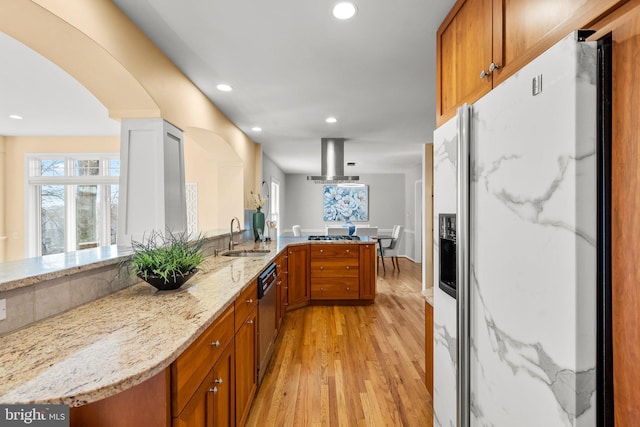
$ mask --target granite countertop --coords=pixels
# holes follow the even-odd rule
[[[239,258],[221,256],[207,258],[201,270],[180,289],[173,291],[159,291],[143,282],[56,316],[38,322],[0,338],[0,403],[59,403],[78,406],[105,398],[143,382],[168,367],[221,314],[276,255],[288,245],[308,243],[305,237],[284,237],[268,245],[270,252],[264,256]],[[237,245],[237,249],[254,249],[252,244]],[[366,239],[361,242],[325,242],[330,243],[367,243]]]

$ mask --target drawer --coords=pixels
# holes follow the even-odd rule
[[[318,260],[312,259],[311,264],[311,275],[312,279],[318,277],[338,277],[342,276],[351,277],[359,277],[359,258],[338,258],[336,259],[324,259]]]
[[[321,258],[326,257],[335,257],[358,258],[359,254],[359,250],[358,245],[354,244],[318,244],[316,245],[311,245],[311,259]]]
[[[312,283],[311,290],[311,296],[312,300],[322,300],[335,299],[342,300],[359,299],[359,283],[357,278],[334,278],[332,279],[327,279],[317,280]]]
[[[254,281],[245,289],[235,301],[235,327],[237,331],[244,322],[247,317],[252,310],[257,307],[257,281]]]
[[[234,305],[230,305],[213,324],[172,363],[171,370],[172,410],[173,416],[177,416],[182,410],[197,389],[229,343],[233,340],[234,332]]]

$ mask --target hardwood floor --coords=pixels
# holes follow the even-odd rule
[[[384,275],[381,267],[378,275],[376,303],[370,306],[313,306],[287,312],[283,329],[278,338],[276,350],[249,414],[246,426],[432,426],[432,400],[425,387],[425,361],[424,344],[425,336],[424,299],[421,294],[421,266],[401,257],[399,271],[388,268]]]

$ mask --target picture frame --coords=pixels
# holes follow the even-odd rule
[[[355,187],[335,185],[323,185],[323,221],[329,222],[369,221],[369,185]]]

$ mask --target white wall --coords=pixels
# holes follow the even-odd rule
[[[372,226],[378,226],[381,234],[390,234],[395,224],[400,224],[413,230],[413,222],[406,224],[407,198],[407,184],[413,189],[414,181],[412,177],[410,184],[406,179],[405,174],[360,174],[360,182],[369,186],[369,219],[368,223]],[[323,221],[323,185],[307,181],[306,175],[294,174],[286,175],[285,196],[286,202],[283,206],[283,217],[281,234],[291,234],[291,225],[300,224],[304,235],[317,234],[324,234],[325,225],[330,223]],[[401,242],[400,254],[404,254],[406,231]],[[413,218],[413,202],[411,202],[411,214]],[[413,190],[410,193],[413,200]]]

